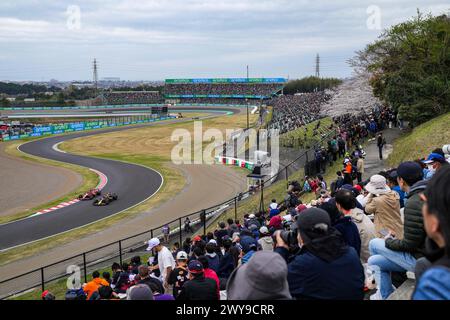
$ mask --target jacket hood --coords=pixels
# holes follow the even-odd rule
[[[267,244],[273,244],[273,240],[271,236],[264,236],[266,237],[262,237],[259,239],[261,242],[265,242]]]
[[[352,219],[355,223],[361,223],[363,220],[365,214],[364,213],[361,209],[357,208],[355,208],[351,210],[351,214],[350,215]]]
[[[428,182],[427,180],[423,180],[416,182],[410,189],[410,190],[408,193],[407,198],[408,198],[417,193],[421,192],[425,190]]]

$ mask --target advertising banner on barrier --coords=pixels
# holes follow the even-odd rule
[[[156,119],[152,118],[141,120],[129,122],[119,122],[109,123],[109,124],[104,121],[93,121],[85,122],[69,123],[59,124],[48,126],[34,127],[32,133],[11,136],[7,135],[0,136],[0,141],[16,140],[31,137],[38,137],[47,135],[67,133],[71,132],[89,130],[97,129],[102,128],[122,126],[132,124],[145,123],[170,119],[175,117],[168,116],[170,117],[161,117]]]

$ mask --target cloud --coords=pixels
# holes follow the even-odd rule
[[[252,71],[260,75],[275,76],[288,74],[300,76],[313,72],[314,56],[319,52],[323,58],[323,75],[347,76],[352,72],[344,62],[356,50],[360,49],[377,37],[381,30],[369,30],[366,25],[367,15],[366,10],[369,5],[380,6],[382,27],[386,27],[414,16],[417,8],[425,12],[439,13],[448,11],[448,4],[441,1],[398,0],[394,3],[389,0],[368,1],[354,0],[343,1],[277,0],[133,0],[108,1],[98,0],[56,1],[2,0],[0,4],[0,46],[9,48],[15,53],[0,57],[2,64],[0,68],[3,77],[18,79],[40,78],[78,79],[90,76],[89,63],[95,56],[100,62],[100,73],[131,79],[162,79],[170,75],[175,76],[217,76],[225,74],[241,73],[242,66],[250,63]],[[81,10],[81,30],[71,30],[67,28],[67,9],[68,5],[78,5]]]

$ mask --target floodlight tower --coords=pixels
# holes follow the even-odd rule
[[[318,78],[320,78],[320,57],[318,53],[317,52],[316,59],[315,72],[315,76]]]
[[[98,68],[96,58],[94,58],[93,65],[93,81],[95,92],[97,92],[98,82]]]

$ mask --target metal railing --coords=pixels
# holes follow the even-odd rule
[[[0,300],[40,287],[43,291],[48,283],[61,280],[71,275],[67,270],[68,266],[80,266],[80,272],[81,280],[87,282],[88,276],[92,271],[110,266],[114,262],[123,262],[134,256],[145,254],[146,242],[149,238],[157,237],[164,239],[162,228],[168,225],[170,232],[169,236],[172,240],[178,238],[180,245],[183,241],[183,238],[198,233],[205,234],[208,226],[215,221],[217,217],[226,211],[233,210],[235,221],[238,217],[238,206],[255,197],[260,197],[259,209],[264,209],[264,193],[265,185],[269,185],[275,181],[285,180],[287,186],[289,179],[288,169],[292,167],[297,168],[307,168],[315,160],[311,153],[314,155],[314,149],[337,132],[330,130],[325,136],[312,147],[304,151],[295,159],[282,168],[278,172],[261,183],[259,190],[243,192],[228,200],[205,209],[179,217],[163,225],[135,235],[115,241],[97,248],[76,255],[22,274],[0,281]],[[191,221],[185,224],[187,218]],[[308,175],[314,175],[310,171]]]

